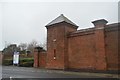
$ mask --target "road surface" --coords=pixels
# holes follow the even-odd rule
[[[107,78],[105,77],[110,78],[117,77],[117,75],[105,74],[95,73],[91,73],[77,72],[64,71],[54,70],[49,70],[34,68],[21,67],[7,66],[3,66],[2,69],[2,78]]]

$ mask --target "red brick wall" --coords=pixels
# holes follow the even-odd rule
[[[96,51],[96,55],[95,53],[96,57],[96,69],[99,70],[106,70],[107,69],[106,62],[105,49],[105,36],[104,27],[101,27],[102,29],[95,28],[95,43],[96,47],[95,45]]]
[[[58,24],[57,24],[47,27],[47,64],[46,68],[55,69],[64,69],[69,65],[66,65],[68,62],[67,45],[67,34],[72,31],[76,31],[76,29],[72,26],[69,24],[63,22]],[[54,59],[54,49],[56,52],[56,59]],[[54,41],[55,40],[57,41]]]
[[[41,68],[45,68],[46,66],[46,59],[47,53],[45,52],[40,52],[39,57],[39,67]]]
[[[103,25],[96,25],[96,27],[90,30],[91,29],[82,30],[71,33],[68,38],[68,44],[69,62],[69,68],[80,69],[88,69],[105,70],[118,70],[118,65],[120,65],[120,59],[118,57],[120,54],[117,52],[120,52],[120,49],[118,49],[120,44],[119,42],[118,44],[118,29],[116,25],[114,24],[113,23],[111,27]],[[119,68],[120,70],[120,67]]]
[[[106,26],[107,21],[102,19],[103,20],[98,20],[93,22],[93,24],[96,26],[93,28],[91,28],[77,31],[75,27],[69,24],[64,22],[55,24],[47,27],[47,54],[45,54],[41,52],[39,53],[35,52],[34,55],[34,67],[45,67],[49,69],[63,69],[70,68],[77,69],[81,69],[102,70],[118,70],[118,65],[120,65],[118,59],[118,52],[120,52],[120,48],[119,50],[118,47],[120,44],[119,42],[118,44],[118,34],[117,30],[119,29],[113,29],[116,28],[117,26],[113,24],[110,28],[108,25]],[[55,55],[55,60],[54,58]],[[57,54],[54,54],[55,53]]]
[[[105,36],[106,50],[106,54],[107,66],[108,70],[118,70],[118,63],[120,66],[120,63],[117,62],[120,62],[120,60],[118,60],[118,55],[120,55],[120,53],[117,53],[120,52],[120,50],[119,52],[118,50],[119,46],[118,48],[118,30],[117,26],[115,27],[111,27],[107,26],[110,27],[106,29],[106,34],[105,32],[106,38]],[[119,68],[120,70],[120,67]]]
[[[96,58],[95,55],[96,55],[95,52],[95,42],[94,37],[94,33],[92,30],[92,33],[86,32],[82,32],[77,34],[77,36],[71,37],[69,37],[69,42],[68,40],[69,46],[68,48],[69,52],[68,50],[69,56],[69,68],[80,69],[95,69]]]
[[[99,23],[95,24],[95,28],[88,29],[78,31],[74,32],[73,33],[69,35],[68,45],[69,45],[68,49],[69,57],[69,68],[80,69],[88,69],[105,70],[118,70],[118,65],[120,65],[118,57],[119,54],[118,53],[120,50],[119,48],[118,50],[118,44],[120,45],[118,42],[118,29],[116,25],[117,24],[112,24],[112,27],[107,27],[103,21],[102,25],[100,21]],[[93,31],[91,30],[93,29]]]
[[[46,64],[46,59],[47,53],[45,52],[40,51],[40,53],[36,48],[34,51],[34,67],[36,67],[45,68]]]
[[[38,59],[38,50],[36,48],[34,51],[34,67],[38,67],[39,64],[37,63],[39,62]]]
[[[2,52],[0,52],[0,64],[1,66],[2,62],[3,57]]]

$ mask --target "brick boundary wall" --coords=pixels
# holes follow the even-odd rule
[[[0,52],[0,65],[2,65],[2,61],[3,57],[2,52]]]
[[[118,42],[120,39],[118,36],[120,29],[120,23],[117,23],[106,25],[108,23],[106,20],[102,19],[101,20],[97,20],[92,22],[94,25],[94,27],[92,28],[77,30],[78,27],[76,26],[77,25],[66,23],[70,21],[64,22],[66,21],[61,22],[46,26],[47,30],[47,52],[39,52],[38,49],[35,49],[34,54],[34,67],[38,67],[50,69],[73,69],[92,70],[99,70],[103,71],[110,70],[120,70],[119,64],[120,66],[119,56],[120,48],[118,47],[120,44]]]
[[[37,69],[37,67],[41,68],[45,68],[46,66],[46,59],[47,53],[44,51],[42,51],[37,48],[35,48],[34,51],[34,67],[36,67]]]

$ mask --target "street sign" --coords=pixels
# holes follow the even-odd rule
[[[13,59],[13,64],[19,64],[19,52],[14,52]]]

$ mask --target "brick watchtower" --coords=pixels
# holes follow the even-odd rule
[[[67,49],[68,51],[68,45],[67,47],[68,43],[67,38],[67,34],[70,32],[76,31],[78,27],[78,26],[65,17],[62,13],[61,15],[51,22],[45,26],[47,29],[47,55],[46,68],[53,69],[64,69],[68,68],[68,53]]]

